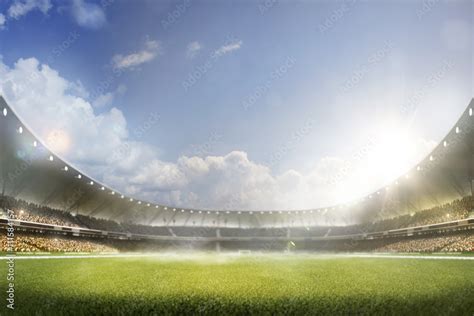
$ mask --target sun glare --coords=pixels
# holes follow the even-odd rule
[[[52,150],[54,152],[60,154],[65,154],[69,150],[71,142],[68,133],[64,130],[58,129],[54,129],[49,132],[46,139],[47,144],[48,148]]]

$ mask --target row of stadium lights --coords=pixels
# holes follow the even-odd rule
[[[340,209],[357,204],[359,202],[364,202],[368,198],[369,200],[373,198],[372,194],[359,200],[359,201],[326,208],[324,210],[320,209],[313,211],[314,210],[304,211],[275,211],[275,213],[281,214],[285,213],[289,214],[292,213],[297,214],[301,213],[304,214],[308,213],[313,214],[314,212],[326,214],[327,211],[332,210]],[[258,212],[250,211],[236,211],[237,214],[247,213],[251,215],[255,213],[266,214],[270,215],[274,213],[273,211],[262,211]],[[213,213],[218,215],[222,212],[218,211],[204,211],[200,210],[195,212],[199,214],[205,213],[209,214]],[[8,114],[8,111],[5,107],[3,110],[3,115],[5,118]],[[472,117],[474,113],[472,107],[469,110],[469,116]],[[18,129],[19,134],[23,134],[23,128],[21,125]],[[460,134],[460,128],[456,126],[455,130],[456,134]],[[49,155],[49,161],[54,161],[54,155]],[[416,168],[417,172],[423,170],[419,164]],[[445,140],[443,143],[443,147],[447,147],[449,143]],[[432,154],[429,158],[430,161],[434,161],[435,158]],[[38,146],[38,143],[36,140],[33,143],[34,148]],[[105,191],[107,189],[102,185],[99,190]],[[119,194],[121,199],[127,199],[123,194]],[[67,172],[70,168],[66,166],[62,169]],[[82,180],[82,175],[78,173],[77,178]],[[405,178],[409,180],[410,175],[406,173]],[[116,191],[110,190],[112,195],[116,195]],[[130,202],[134,202],[134,198],[127,198]],[[196,211],[190,209],[188,213],[192,214]],[[390,190],[390,185],[385,188],[386,192]],[[89,183],[92,187],[95,183],[91,180]],[[161,207],[158,205],[153,205],[157,210]],[[144,203],[141,201],[137,201],[138,206]],[[146,203],[146,207],[151,207],[151,203]],[[168,210],[168,206],[163,206],[163,210]],[[172,208],[172,212],[177,212],[177,208]],[[379,195],[382,193],[378,191],[373,195]],[[181,213],[185,213],[187,211],[181,208]],[[394,183],[397,187],[399,184],[398,180]],[[225,214],[230,214],[230,211],[225,211]]]

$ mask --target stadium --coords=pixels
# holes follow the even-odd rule
[[[273,1],[225,4],[107,1],[11,1],[0,4],[0,40],[15,44],[0,50],[0,278],[1,298],[0,315],[474,315],[474,101],[472,91],[472,14],[467,13],[473,2],[359,3],[355,2],[290,4]],[[306,177],[305,187],[283,176],[301,174],[294,170],[278,173],[288,165],[297,166],[316,160],[335,162],[316,150],[342,152],[357,143],[363,125],[384,124],[383,117],[405,124],[390,136],[415,124],[437,142],[415,150],[424,154],[407,170],[398,162],[411,154],[396,146],[414,139],[380,136],[383,154],[371,160],[365,148],[354,158],[367,168],[351,183],[348,166],[315,169],[316,177]],[[245,149],[258,159],[282,139],[291,123],[298,128],[269,161],[251,164]],[[210,132],[209,140],[189,155],[175,152]],[[325,196],[326,188],[346,181],[350,184]],[[220,144],[213,130],[219,125],[227,138]],[[300,110],[307,102],[316,115]],[[367,28],[361,21],[379,25],[381,29]],[[308,29],[318,29],[315,43]],[[163,147],[169,161],[159,156]],[[221,174],[208,172],[212,168],[220,168]],[[357,56],[364,61],[351,67]],[[138,122],[146,111],[148,120]],[[357,41],[346,35],[354,31]],[[232,28],[222,21],[234,21]]]
[[[334,305],[318,291],[316,297],[311,296],[312,287],[289,285],[288,291],[298,292],[273,293],[271,282],[277,286],[285,267],[294,265],[309,272],[290,282],[306,282],[312,268],[321,269],[330,274],[335,273],[329,265],[335,264],[343,275],[349,269],[359,269],[357,260],[371,259],[367,269],[394,269],[394,274],[400,269],[427,269],[430,274],[440,270],[444,278],[431,277],[433,282],[444,282],[445,272],[457,287],[457,293],[434,301],[418,301],[415,293],[408,292],[404,295],[414,295],[406,306],[396,301],[396,296],[374,304],[365,301],[370,297],[357,298],[361,311],[371,313],[389,311],[400,313],[417,310],[422,313],[441,310],[451,313],[467,314],[473,311],[472,301],[468,299],[473,292],[471,253],[474,253],[474,219],[472,189],[473,178],[474,100],[472,100],[451,131],[427,158],[389,186],[382,188],[350,204],[336,205],[322,209],[292,210],[237,211],[180,209],[170,206],[156,204],[126,196],[84,174],[47,149],[17,116],[12,108],[1,98],[2,115],[1,119],[2,213],[2,251],[7,254],[16,253],[18,274],[32,275],[19,280],[18,299],[34,303],[19,308],[20,312],[31,313],[46,299],[49,303],[40,309],[45,312],[86,313],[96,310],[125,314],[152,311],[158,313],[256,313],[306,313],[314,309],[330,313],[340,313],[351,310],[356,297],[344,297]],[[123,295],[107,301],[109,283],[117,277],[116,273],[132,273],[139,284],[155,273],[155,269],[184,274],[182,278],[194,277],[199,284],[186,284],[193,290],[168,288],[157,290],[157,294],[146,292],[147,298],[142,301],[123,284]],[[81,282],[87,291],[96,282],[108,284],[94,288],[99,298],[77,293],[68,285],[65,293],[45,293],[42,285],[54,287],[55,282],[72,282],[57,274],[66,273],[79,262],[90,276],[77,275],[72,283]],[[258,285],[245,277],[246,273],[255,273],[254,278],[264,278],[264,291],[258,290],[250,297],[234,297],[235,291]],[[449,259],[455,253],[453,262],[440,261],[393,264],[398,253],[413,258]],[[52,267],[65,271],[53,272],[55,280],[48,281],[50,274],[41,276],[39,288],[30,286],[34,275]],[[214,273],[221,274],[219,278],[231,278],[230,284],[218,284],[217,288],[230,286],[217,294],[210,288]],[[337,282],[337,272],[326,281],[324,276],[318,276],[331,287]],[[338,217],[349,217],[351,225],[337,225]],[[421,291],[420,285],[412,284],[416,288],[408,290],[402,284],[398,291]],[[127,265],[138,265],[139,272],[127,271]],[[280,272],[269,276],[268,265]],[[197,275],[188,274],[187,269],[198,269]],[[448,305],[448,300],[457,299],[458,305]],[[181,279],[174,287],[191,281]],[[381,295],[367,291],[358,295]],[[321,260],[314,261],[314,254],[319,254]],[[358,279],[359,286],[370,284]],[[434,291],[425,285],[423,290]],[[103,269],[112,269],[103,275]],[[393,291],[392,285],[384,290]],[[373,277],[373,271],[366,271]]]

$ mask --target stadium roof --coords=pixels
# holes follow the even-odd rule
[[[0,95],[0,183],[2,195],[11,196],[31,202],[75,213],[121,221],[130,221],[142,224],[188,226],[266,227],[352,224],[368,221],[373,221],[430,208],[472,194],[474,142],[474,98],[453,128],[430,154],[406,174],[400,176],[392,185],[381,188],[353,203],[337,205],[331,207],[294,211],[275,210],[257,211],[200,210],[162,205],[129,197],[88,176],[48,149],[22,121]]]

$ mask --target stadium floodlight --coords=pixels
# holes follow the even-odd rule
[[[34,141],[33,142],[33,147],[37,147],[38,144],[36,140]]]
[[[460,128],[458,127],[456,127],[456,132],[455,130],[456,134],[458,134],[460,133]]]
[[[259,211],[261,212],[259,213],[263,215],[265,213],[263,211]]]
[[[241,214],[243,213],[240,211],[238,211],[239,216]]]
[[[53,161],[54,159],[54,158],[51,154],[49,157],[49,161]]]
[[[421,171],[421,167],[419,166],[418,165],[416,169],[418,170],[416,171]]]
[[[195,212],[192,210],[190,210],[190,213],[193,214]]]
[[[160,207],[157,205],[154,207],[157,209]]]
[[[169,209],[165,206],[164,209],[165,210]]]
[[[95,184],[94,183],[93,181],[89,181],[91,182],[89,183],[91,186]]]
[[[79,179],[83,178],[82,177],[82,175],[80,174],[76,177]]]
[[[200,211],[198,211],[199,214],[203,214],[202,213],[201,209]]]
[[[138,201],[138,204],[141,205],[143,203],[140,201]]]
[[[113,191],[110,193],[113,195],[115,195],[115,192]]]
[[[207,214],[211,214],[211,212],[209,211],[207,211]]]
[[[434,161],[434,156],[431,155],[429,158],[430,161]]]
[[[469,110],[469,116],[472,116],[473,114],[473,110],[471,107]]]
[[[133,198],[128,199],[131,201],[129,202],[133,202]]]
[[[248,213],[251,215],[254,213],[251,211]]]
[[[6,117],[8,113],[8,112],[7,108],[4,108],[3,111],[3,116],[5,116]]]
[[[101,190],[104,191],[105,189],[104,185],[103,187],[102,185]]]
[[[23,128],[21,125],[18,129],[18,133],[21,134],[23,133]]]
[[[186,211],[183,209],[181,209],[181,212],[184,213]]]
[[[226,211],[226,214],[230,214],[230,212],[228,211]]]
[[[176,212],[176,208],[173,208],[173,212]]]
[[[68,166],[65,166],[64,169],[64,171],[68,171]]]
[[[447,147],[448,144],[447,141],[444,141],[443,144],[444,147]]]
[[[124,195],[121,195],[121,199],[124,199]]]

